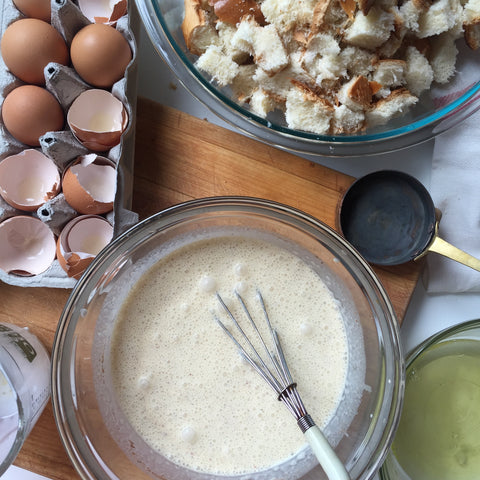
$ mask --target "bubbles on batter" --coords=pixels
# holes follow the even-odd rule
[[[235,288],[236,292],[237,292],[241,295],[246,295],[248,292],[248,285],[246,282],[242,281],[236,283]]]
[[[311,336],[313,332],[313,328],[311,324],[307,322],[302,322],[300,325],[300,332],[302,336],[306,337]]]
[[[212,277],[207,275],[205,275],[200,279],[199,286],[200,290],[205,293],[214,293],[217,289],[217,284],[216,280]]]
[[[234,272],[236,276],[240,278],[246,276],[248,272],[248,270],[247,266],[243,263],[236,263],[234,267]]]
[[[181,434],[181,436],[182,440],[190,444],[194,444],[197,441],[198,437],[196,430],[192,427],[190,426],[186,426],[182,429]]]
[[[151,375],[149,374],[145,374],[138,377],[137,381],[137,385],[140,390],[146,390],[151,384]]]

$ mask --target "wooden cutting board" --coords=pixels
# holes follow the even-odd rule
[[[241,135],[147,100],[139,98],[137,109],[135,172],[133,194],[133,209],[143,218],[179,202],[200,197],[224,195],[243,195],[266,198],[296,207],[334,227],[338,203],[353,178],[247,138]],[[26,326],[51,350],[58,319],[69,294],[68,290],[41,288],[23,288],[0,284],[0,321]],[[78,475],[74,470],[63,448],[55,426],[51,405],[48,405],[15,461],[16,465],[56,480],[79,479]],[[422,266],[414,263],[388,269],[375,269],[390,296],[399,320],[403,318]]]

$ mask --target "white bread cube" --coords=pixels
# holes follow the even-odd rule
[[[391,92],[387,97],[380,100],[374,104],[373,108],[365,112],[368,127],[370,127],[387,124],[390,119],[405,114],[410,107],[417,103],[418,98],[406,90],[404,89],[398,89]]]
[[[463,17],[463,12],[461,4],[459,0],[436,0],[426,11],[421,13],[418,20],[418,29],[416,32],[418,38],[425,38],[455,29],[460,24]]]
[[[340,56],[341,61],[344,67],[349,73],[350,76],[369,76],[374,69],[374,65],[378,59],[375,54],[367,50],[358,47],[348,46],[341,51]]]
[[[255,64],[245,64],[243,65],[239,65],[238,74],[234,78],[231,83],[230,87],[234,96],[241,102],[247,102],[249,101],[254,90],[258,88],[258,86],[254,78],[255,72],[257,68]]]
[[[377,82],[384,87],[390,87],[390,88],[402,86],[405,82],[405,75],[406,63],[404,60],[390,59],[381,59],[377,64],[372,77],[373,81]]]
[[[346,29],[344,39],[346,43],[371,50],[378,48],[389,39],[391,31],[394,29],[394,23],[395,17],[393,13],[383,10],[377,6],[373,6],[366,16],[360,11],[358,11],[351,26]]]
[[[276,99],[272,96],[267,91],[262,88],[257,88],[252,94],[250,101],[250,107],[253,113],[254,113],[261,117],[265,118],[269,112],[274,111],[277,107],[277,103]]]
[[[333,134],[349,134],[357,132],[364,128],[365,120],[365,115],[363,111],[354,111],[350,109],[345,105],[334,106],[334,112],[331,130]]]
[[[464,5],[463,16],[463,22],[464,34],[465,40],[468,46],[474,50],[478,49],[480,46],[480,0],[470,0]]]
[[[261,10],[265,18],[266,22],[275,25],[278,31],[282,33],[289,31],[295,28],[300,28],[303,26],[309,25],[312,20],[312,13],[318,0],[264,0],[261,4]]]
[[[434,80],[435,81],[441,84],[446,84],[455,73],[456,69],[455,65],[458,52],[455,42],[455,38],[448,33],[446,33],[438,36],[432,47],[432,51],[430,55],[430,64],[433,70]]]
[[[249,53],[242,49],[240,49],[233,45],[232,39],[236,32],[236,27],[228,23],[217,21],[216,24],[216,29],[218,33],[219,43],[232,59],[236,62],[240,64],[245,63],[249,57]]]
[[[303,88],[299,85],[293,85],[288,94],[286,100],[286,104],[285,117],[289,128],[307,131],[318,134],[327,134],[330,129],[330,125],[334,110],[331,104],[324,99],[315,95],[306,88]]]
[[[288,54],[274,25],[270,24],[263,27],[259,26],[252,18],[246,18],[241,21],[236,32],[231,39],[231,46],[237,50],[244,51],[254,56],[255,63],[269,74],[272,75],[286,67],[289,62]]]
[[[235,62],[227,55],[224,52],[220,46],[216,45],[211,45],[206,50],[197,60],[195,64],[198,69],[207,73],[217,82],[219,86],[226,86],[232,82],[239,72],[239,65]]]
[[[424,91],[429,89],[433,81],[434,74],[431,66],[427,58],[414,47],[412,46],[407,47],[405,56],[406,60],[406,67],[405,74],[406,86],[411,93],[418,96]]]

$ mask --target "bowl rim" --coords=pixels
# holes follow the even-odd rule
[[[316,156],[345,157],[374,155],[393,152],[425,142],[453,127],[480,109],[480,80],[472,84],[454,101],[442,107],[436,112],[424,116],[410,124],[377,133],[358,135],[320,135],[280,126],[249,111],[225,95],[210,81],[197,70],[169,31],[160,9],[158,0],[135,0],[142,22],[155,50],[165,61],[180,83],[207,108],[230,125],[244,134],[261,142],[291,152]]]
[[[159,212],[141,221],[116,238],[98,254],[74,287],[65,305],[60,317],[53,344],[51,356],[51,366],[52,402],[54,417],[62,443],[75,468],[82,478],[90,480],[100,480],[119,477],[105,476],[105,464],[100,465],[95,456],[90,454],[91,445],[82,438],[85,443],[79,446],[74,442],[75,436],[72,426],[77,425],[75,417],[64,405],[63,396],[65,370],[71,368],[69,351],[65,352],[66,344],[72,337],[78,318],[72,317],[77,297],[87,291],[90,284],[94,287],[103,274],[108,273],[111,265],[110,258],[122,244],[127,243],[145,231],[150,232],[148,238],[164,226],[170,225],[172,218],[177,221],[193,211],[205,213],[223,208],[235,213],[239,208],[252,208],[265,214],[273,212],[281,216],[281,220],[288,219],[294,223],[308,226],[314,229],[319,229],[335,242],[340,244],[361,270],[361,273],[370,284],[385,315],[386,320],[382,325],[382,331],[377,327],[382,355],[381,390],[376,401],[378,416],[383,415],[386,419],[381,423],[378,419],[365,435],[374,444],[372,448],[374,452],[355,478],[359,480],[367,480],[379,469],[387,454],[400,419],[405,379],[404,357],[401,345],[399,328],[393,306],[383,286],[372,268],[354,248],[329,226],[301,210],[273,201],[253,197],[235,196],[221,196],[195,199],[177,204]],[[385,336],[389,338],[388,349],[384,348]],[[87,459],[81,455],[86,452],[90,455]],[[157,230],[154,226],[160,221]]]

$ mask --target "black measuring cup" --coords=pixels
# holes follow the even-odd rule
[[[366,175],[355,181],[346,192],[340,205],[338,221],[340,229],[346,240],[350,242],[369,263],[388,266],[401,264],[423,257],[427,252],[432,251],[441,254],[476,270],[480,271],[480,260],[457,248],[437,236],[439,212],[435,207],[433,201],[426,188],[415,178],[403,172],[390,170],[383,170]]]

